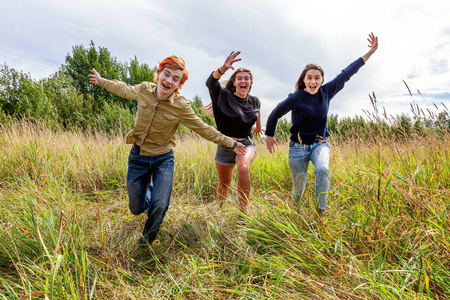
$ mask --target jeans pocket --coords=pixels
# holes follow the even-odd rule
[[[307,149],[304,147],[306,146],[299,143],[292,142],[290,142],[294,144],[291,145],[290,143],[289,151],[289,157],[294,157],[292,158],[298,157],[302,157],[306,155],[307,155]]]
[[[133,145],[130,150],[129,157],[129,161],[132,160],[139,160],[139,159],[141,155],[140,154],[140,147],[138,146]]]

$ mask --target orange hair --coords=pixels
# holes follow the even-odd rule
[[[159,65],[156,73],[154,76],[154,81],[158,83],[158,75],[166,68],[174,69],[177,70],[181,70],[183,75],[180,81],[179,87],[177,88],[176,93],[179,93],[179,90],[188,78],[189,76],[189,72],[185,65],[185,61],[180,57],[173,55],[168,57],[167,57],[160,61],[159,60]]]

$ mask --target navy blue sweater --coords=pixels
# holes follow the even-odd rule
[[[327,118],[330,100],[344,87],[344,85],[365,63],[362,58],[359,58],[346,68],[337,76],[332,80],[321,86],[316,94],[312,95],[302,89],[288,95],[287,99],[278,104],[269,116],[266,125],[266,136],[274,136],[275,131],[278,120],[280,118],[291,110],[291,118],[292,126],[290,129],[291,136],[290,137],[291,141],[300,142],[297,136],[300,136],[302,144],[311,144],[329,136],[327,128]]]

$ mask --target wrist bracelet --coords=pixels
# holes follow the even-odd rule
[[[237,141],[234,141],[232,148],[233,150],[237,147],[238,143]]]
[[[224,75],[225,74],[221,72],[219,67],[217,70],[220,75]]]

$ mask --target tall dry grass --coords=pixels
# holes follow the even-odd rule
[[[329,206],[320,222],[314,212],[314,177],[311,169],[304,198],[300,206],[294,206],[290,198],[290,177],[287,161],[287,143],[280,144],[276,155],[270,155],[261,141],[257,143],[258,155],[251,169],[253,191],[247,215],[242,215],[236,207],[235,182],[227,203],[222,210],[215,202],[215,186],[217,182],[213,160],[215,145],[195,137],[179,139],[176,154],[176,171],[171,205],[153,248],[138,248],[136,242],[141,232],[145,216],[134,217],[128,212],[125,182],[129,146],[124,144],[122,137],[49,131],[38,124],[16,122],[1,127],[0,163],[0,298],[5,299],[32,299],[46,295],[51,299],[445,299],[450,297],[450,238],[448,212],[450,206],[449,135],[445,133],[411,136],[401,140],[387,138],[375,130],[369,140],[330,141],[332,149]]]

